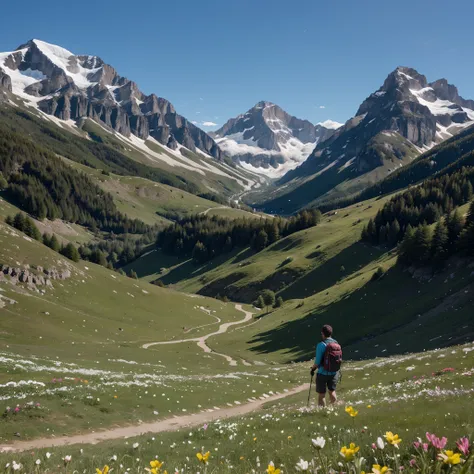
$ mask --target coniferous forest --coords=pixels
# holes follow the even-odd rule
[[[203,215],[193,216],[182,220],[170,226],[158,234],[157,245],[166,253],[174,255],[192,256],[195,263],[204,263],[221,254],[229,252],[234,248],[244,248],[249,246],[256,251],[260,251],[280,239],[295,232],[317,225],[321,218],[321,213],[317,210],[303,211],[287,220],[279,218],[269,219],[239,219],[233,220]]]

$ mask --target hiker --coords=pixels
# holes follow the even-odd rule
[[[316,353],[315,362],[311,369],[311,378],[317,370],[316,383],[316,390],[318,394],[318,406],[325,406],[326,387],[328,389],[331,404],[335,403],[337,399],[336,393],[337,377],[342,361],[342,351],[341,347],[336,340],[332,338],[333,328],[329,325],[324,325],[321,330],[322,341],[316,346]]]

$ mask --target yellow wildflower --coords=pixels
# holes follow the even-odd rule
[[[257,437],[254,437],[253,440],[254,442],[257,441]]]
[[[209,451],[204,454],[199,452],[199,453],[196,454],[198,460],[204,464],[207,464],[210,456],[210,452]]]
[[[276,469],[272,461],[268,466],[266,471],[267,473],[268,474],[280,474],[281,472],[281,470],[280,469]]]
[[[153,460],[151,461],[150,462],[150,466],[152,469],[156,469],[158,471],[160,470],[164,463],[157,460]]]
[[[396,447],[401,443],[402,439],[401,440],[397,434],[394,434],[390,431],[388,431],[384,436],[388,443]]]
[[[286,439],[291,440],[292,438],[292,436],[288,436],[288,438]]]
[[[372,467],[372,473],[375,474],[384,474],[390,471],[390,469],[386,466],[381,466],[377,464],[374,464]]]
[[[360,449],[360,447],[355,445],[355,443],[350,443],[349,447],[343,446],[340,451],[340,453],[345,460],[348,461],[352,461],[356,454]]]
[[[113,398],[116,399],[119,397],[116,395],[115,394]]]
[[[240,458],[241,462],[243,460],[245,460],[245,458],[246,457],[242,456]]]
[[[368,409],[372,408],[372,405],[368,404],[370,405],[367,405],[367,408],[370,408]]]
[[[96,474],[107,474],[109,473],[109,469],[110,469],[108,465],[105,465],[103,469],[101,470],[97,468],[96,469]]]
[[[451,465],[456,465],[461,463],[462,461],[461,454],[459,453],[455,453],[449,449],[438,455],[440,460],[442,460],[444,464]]]
[[[358,415],[358,411],[353,408],[352,406],[349,406],[345,408],[346,413],[347,413],[352,417],[354,418],[355,417]]]

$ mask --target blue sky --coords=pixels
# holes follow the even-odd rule
[[[472,59],[472,19],[474,15],[474,1],[464,0],[448,3],[443,0],[399,0],[395,2],[368,0],[349,1],[293,0],[171,0],[165,1],[83,0],[66,4],[61,0],[34,1],[22,0],[20,10],[17,2],[3,2],[1,9],[0,51],[9,51],[31,38],[36,38],[63,46],[75,53],[98,55],[117,69],[119,73],[137,82],[145,93],[153,92],[171,101],[179,112],[191,120],[221,125],[229,118],[244,112],[260,100],[273,101],[293,115],[316,123],[328,119],[343,122],[354,114],[359,104],[381,85],[387,74],[399,65],[414,67],[431,81],[445,76],[465,98],[474,98],[474,63]]]

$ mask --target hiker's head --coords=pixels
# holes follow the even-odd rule
[[[332,336],[333,330],[331,326],[329,325],[324,325],[321,330],[321,334],[323,338],[324,339],[328,338]]]

